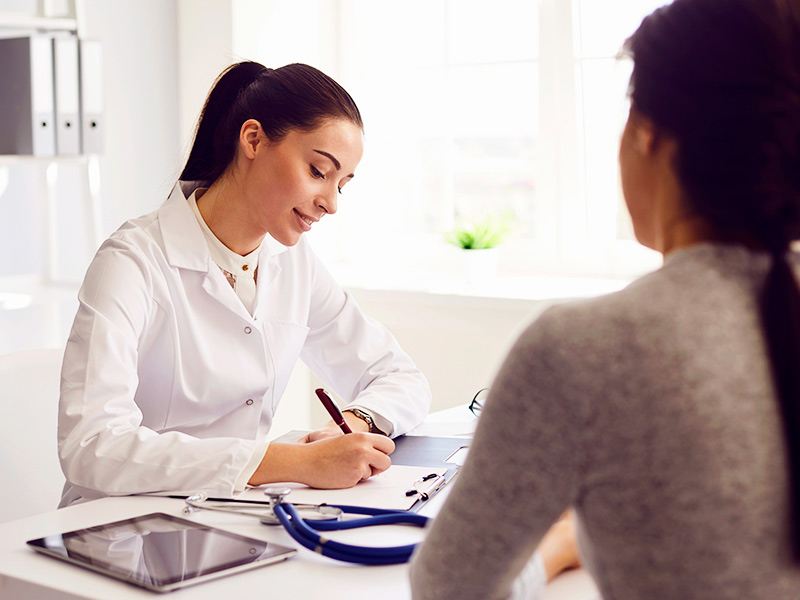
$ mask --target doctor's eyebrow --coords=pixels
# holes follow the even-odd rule
[[[314,149],[313,151],[330,159],[333,163],[337,170],[341,170],[341,164],[336,157],[329,153],[318,149]]]
[[[331,154],[322,150],[313,149],[313,151],[330,159],[336,168],[337,171],[341,169],[341,165],[337,158]],[[355,175],[352,173],[344,177],[352,179]]]

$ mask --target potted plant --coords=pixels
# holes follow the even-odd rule
[[[496,275],[498,258],[497,246],[512,232],[513,214],[509,213],[491,213],[476,219],[460,222],[450,231],[445,236],[445,240],[465,251],[467,266],[468,279],[470,283],[480,283],[491,279]]]

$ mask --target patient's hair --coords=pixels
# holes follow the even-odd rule
[[[796,554],[800,556],[800,293],[786,254],[790,243],[800,237],[800,2],[796,0],[677,0],[648,16],[624,46],[634,63],[629,89],[633,106],[676,139],[678,147],[675,170],[691,206],[724,236],[759,243],[773,255],[773,265],[763,287],[761,302],[762,319],[782,408],[793,475],[794,510],[793,537]]]
[[[207,98],[197,126],[191,152],[181,175],[180,180],[201,180],[209,185],[218,179],[230,166],[236,154],[241,126],[248,118],[257,120],[271,143],[280,142],[292,130],[311,131],[329,119],[347,119],[363,129],[363,124],[359,110],[350,95],[334,80],[311,66],[297,63],[274,69],[267,68],[257,62],[245,61],[230,66],[218,77]]]

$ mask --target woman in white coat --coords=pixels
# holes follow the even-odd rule
[[[293,480],[317,487],[348,487],[389,467],[392,439],[422,421],[431,402],[428,382],[386,329],[363,314],[348,293],[338,286],[302,237],[320,218],[336,212],[338,196],[352,178],[362,155],[362,120],[353,99],[336,82],[310,66],[295,64],[272,70],[252,61],[232,65],[219,77],[207,98],[186,167],[165,204],[153,213],[127,222],[98,249],[79,294],[79,308],[64,354],[58,437],[61,464],[67,479],[62,506],[82,498],[166,491],[229,495],[250,485]],[[298,357],[346,401],[345,418],[355,434],[346,436],[331,422],[299,444],[267,443],[273,416]]]

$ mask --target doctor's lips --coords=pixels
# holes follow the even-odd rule
[[[304,221],[309,227],[314,223],[318,222],[320,220],[318,219],[314,219],[302,213],[296,209],[293,209],[298,215],[302,221]]]

